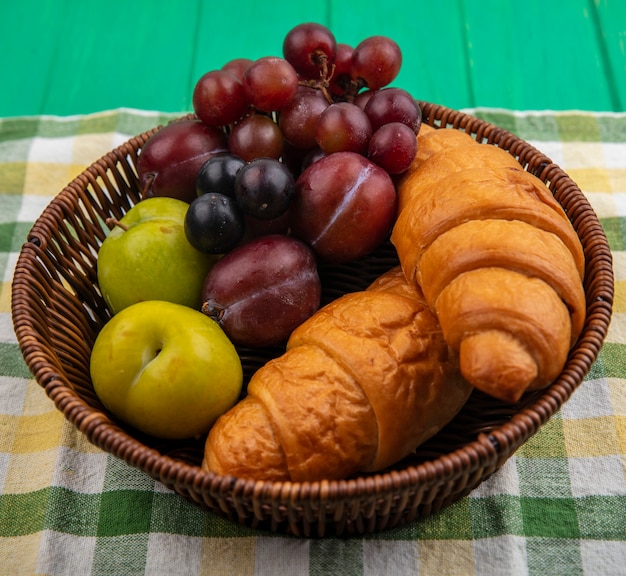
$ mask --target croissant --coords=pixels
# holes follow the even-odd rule
[[[515,403],[524,392],[545,387],[557,377],[563,368],[569,351],[581,332],[585,317],[585,298],[582,282],[584,274],[584,254],[578,237],[562,208],[542,181],[523,169],[512,156],[494,146],[468,142],[451,129],[440,129],[426,133],[420,157],[398,186],[400,210],[391,237],[407,279],[423,290],[424,297],[437,316],[447,343],[458,354],[461,373],[476,387],[499,399]],[[450,147],[443,145],[449,138]]]
[[[426,304],[420,292],[407,282],[399,267],[380,277],[366,290],[345,295],[322,308],[292,333],[285,353],[261,367],[251,378],[246,397],[217,420],[205,443],[203,467],[217,473],[262,480],[287,481],[308,481],[345,478],[357,472],[372,472],[383,469],[402,459],[451,420],[466,402],[472,388],[460,375],[454,357],[449,351],[435,317]]]

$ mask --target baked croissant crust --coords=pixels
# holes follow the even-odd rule
[[[345,295],[325,306],[293,332],[283,355],[265,364],[251,378],[245,398],[217,420],[206,441],[203,467],[214,472],[259,480],[308,481],[345,478],[358,472],[373,472],[390,466],[409,454],[421,443],[433,435],[455,416],[467,400],[472,388],[459,374],[458,367],[443,338],[438,322],[418,290],[409,284],[399,267],[380,277],[368,290]]]
[[[564,365],[570,348],[576,341],[584,325],[586,306],[582,282],[584,274],[584,256],[580,240],[562,208],[542,181],[523,169],[513,157],[499,148],[458,137],[457,130],[441,129],[426,133],[424,141],[432,140],[398,187],[400,211],[391,236],[407,279],[422,289],[426,300],[437,316],[447,342],[459,357],[461,372],[474,386],[495,397],[512,402],[517,401],[525,391],[544,387],[558,376]]]

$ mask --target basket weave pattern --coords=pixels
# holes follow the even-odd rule
[[[586,260],[587,321],[560,377],[549,388],[525,396],[517,406],[507,405],[475,392],[459,415],[439,434],[419,448],[415,454],[382,473],[343,480],[304,483],[263,482],[219,476],[200,470],[201,443],[169,443],[145,437],[115,421],[103,408],[93,390],[89,375],[90,350],[97,334],[110,316],[97,285],[97,252],[108,231],[105,220],[110,217],[121,218],[140,198],[136,167],[138,152],[155,129],[129,140],[91,165],[55,197],[32,228],[18,259],[12,290],[13,325],[25,360],[36,379],[66,418],[96,445],[150,475],[189,500],[220,515],[248,526],[307,537],[363,534],[401,525],[439,510],[469,493],[496,470],[561,407],[583,380],[599,354],[611,317],[614,286],[611,253],[600,223],[580,189],[563,170],[529,144],[506,131],[469,115],[429,103],[421,103],[425,123],[464,130],[483,143],[500,146],[518,159],[525,168],[546,182],[568,215],[583,244]],[[365,260],[346,265],[320,268],[324,289],[323,302],[349,291],[359,290],[398,262],[392,246],[387,243]],[[246,379],[279,350],[240,350]]]

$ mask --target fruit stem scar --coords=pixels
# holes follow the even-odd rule
[[[203,313],[219,323],[224,315],[225,311],[224,307],[223,307],[211,300],[206,300],[208,301],[204,302],[201,308],[202,313]]]
[[[128,231],[128,227],[115,218],[114,217],[110,217],[105,220],[105,222],[110,229],[112,229],[117,226],[118,227],[125,231]]]
[[[145,185],[141,191],[141,199],[145,199],[150,196],[149,195],[150,190],[156,176],[153,172],[146,174],[146,181]]]

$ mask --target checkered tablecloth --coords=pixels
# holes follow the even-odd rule
[[[407,575],[626,575],[626,114],[562,113],[517,113],[495,110],[470,111],[528,140],[562,166],[584,191],[601,220],[613,251],[616,289],[613,320],[604,349],[588,377],[563,408],[492,477],[467,497],[438,514],[407,526],[360,538],[309,540],[253,531],[200,510],[139,471],[89,444],[60,414],[28,372],[17,345],[10,314],[10,285],[18,253],[34,220],[64,185],[100,156],[129,137],[168,120],[169,116],[127,109],[76,117],[33,117],[0,119],[0,575],[187,575],[206,574],[247,576],[352,575],[356,576]]]

